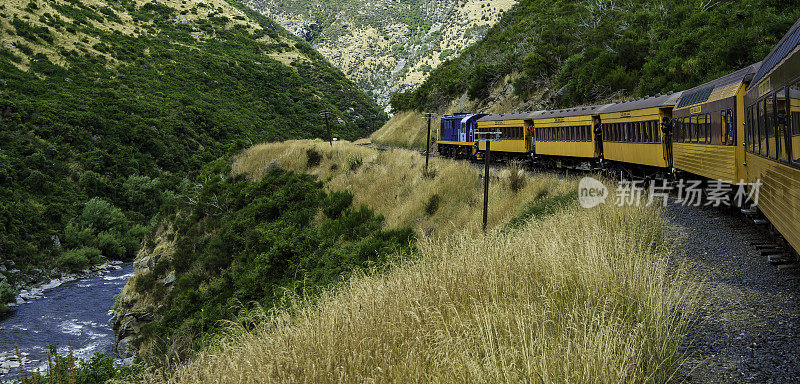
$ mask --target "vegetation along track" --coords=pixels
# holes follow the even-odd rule
[[[794,382],[800,375],[800,310],[797,293],[800,289],[800,270],[795,268],[775,269],[753,244],[772,241],[772,235],[735,210],[710,207],[686,206],[672,202],[666,209],[666,216],[670,223],[668,236],[672,244],[674,264],[700,282],[702,287],[701,298],[687,335],[685,350],[686,358],[677,378],[677,382],[706,383],[751,383]],[[569,175],[563,171],[544,172],[564,177]],[[501,166],[493,162],[492,168]],[[483,165],[473,161],[474,166]]]

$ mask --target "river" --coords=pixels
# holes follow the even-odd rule
[[[16,362],[15,345],[19,346],[20,351],[28,362],[25,367],[32,371],[36,367],[47,367],[47,345],[57,345],[60,353],[66,353],[70,344],[76,359],[89,358],[97,352],[113,353],[114,336],[107,323],[111,316],[108,312],[113,304],[114,296],[119,294],[122,288],[133,273],[132,263],[124,263],[119,270],[114,270],[100,276],[96,276],[64,283],[44,291],[41,297],[22,303],[15,307],[12,315],[0,322],[0,382],[8,382],[18,376],[19,368],[13,367]]]

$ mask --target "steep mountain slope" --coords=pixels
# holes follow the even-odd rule
[[[425,79],[432,69],[437,67],[446,60],[455,57],[468,46],[481,39],[489,28],[499,20],[502,14],[515,4],[517,0],[414,0],[410,1],[380,0],[366,2],[355,0],[328,0],[324,1],[294,0],[285,1],[273,0],[244,0],[245,4],[273,18],[290,31],[307,39],[327,58],[372,95],[382,104],[387,104],[391,93],[414,89]]]
[[[761,60],[800,15],[800,3],[795,0],[680,1],[676,0],[565,1],[523,0],[487,33],[486,38],[469,48],[457,58],[438,67],[416,91],[395,94],[392,101],[393,109],[439,109],[468,104],[477,109],[490,109],[495,105],[501,105],[500,111],[548,106],[567,106],[629,96],[639,96],[689,88]]]
[[[327,136],[319,111],[332,110],[334,136],[353,138],[369,134],[372,115],[380,123],[384,117],[377,105],[311,47],[266,18],[233,1],[219,0],[148,1],[134,0],[7,0],[0,4],[0,232],[0,261],[3,265],[0,280],[9,279],[16,285],[34,275],[45,278],[57,264],[66,270],[79,270],[104,258],[130,258],[138,248],[148,220],[190,184],[183,177],[212,160],[252,142]]]

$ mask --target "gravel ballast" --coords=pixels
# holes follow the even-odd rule
[[[800,383],[800,305],[797,297],[800,287],[799,272],[779,269],[769,263],[766,256],[762,256],[752,243],[772,241],[767,231],[755,225],[743,215],[731,210],[707,207],[687,207],[671,203],[666,212],[675,240],[675,262],[683,264],[691,276],[701,281],[700,301],[686,339],[686,360],[676,381],[694,383]]]

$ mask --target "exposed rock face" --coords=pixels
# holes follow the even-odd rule
[[[153,313],[149,312],[126,312],[124,313],[115,313],[109,323],[116,337],[115,346],[115,353],[122,359],[133,357],[137,354],[137,350],[135,346],[137,341],[137,337],[143,324],[153,320]]]
[[[301,26],[297,27],[293,33],[298,36],[311,43],[318,35],[321,29],[319,25],[315,23],[312,23],[306,26]]]
[[[147,352],[150,343],[142,337],[141,332],[143,326],[157,318],[158,301],[162,298],[155,296],[157,292],[149,291],[137,291],[136,286],[137,279],[144,275],[156,273],[158,262],[171,260],[173,253],[173,245],[169,238],[170,228],[160,228],[154,240],[151,245],[145,245],[139,252],[134,262],[134,276],[130,279],[121,292],[119,302],[109,322],[109,326],[115,334],[115,353],[122,359],[131,359],[136,356]],[[159,270],[159,275],[155,276],[156,284],[164,287],[161,291],[162,296],[170,291],[176,279],[175,271]]]

